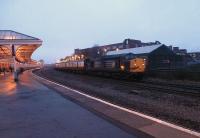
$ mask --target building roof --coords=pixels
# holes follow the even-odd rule
[[[116,43],[112,44],[108,44],[99,46],[100,47],[105,47],[114,46],[123,45],[123,43]]]
[[[25,34],[20,33],[10,30],[0,30],[0,59],[7,59],[12,57],[12,45],[16,46],[15,47],[16,55],[16,60],[20,62],[27,62],[31,61],[31,57],[33,53],[38,47],[42,45],[42,40],[39,39]]]
[[[126,49],[114,51],[111,51],[107,52],[107,55],[111,55],[126,54],[130,53],[135,54],[144,54],[153,52],[153,51],[162,46],[163,46],[163,44],[159,44],[157,45],[145,46],[141,47],[133,48]]]
[[[17,32],[10,30],[0,30],[0,40],[39,40],[39,39],[28,35]]]

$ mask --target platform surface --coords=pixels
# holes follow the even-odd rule
[[[0,81],[0,138],[111,138],[132,138],[137,137],[130,134],[101,118],[92,113],[76,104],[64,98],[57,93],[53,90],[48,88],[37,81],[31,76],[30,72],[25,72],[19,77],[19,82],[15,83],[11,75],[4,77],[1,76]]]

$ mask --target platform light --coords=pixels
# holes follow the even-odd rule
[[[83,53],[81,56],[82,60],[84,57]]]
[[[75,59],[79,56],[75,55],[74,55]]]

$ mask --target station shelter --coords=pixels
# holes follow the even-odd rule
[[[6,71],[12,68],[13,68],[14,71],[17,71],[17,68],[20,66],[28,66],[34,63],[36,62],[31,58],[31,57],[33,53],[36,49],[42,45],[42,40],[39,39],[28,35],[17,32],[10,30],[0,30],[0,70],[4,69]]]

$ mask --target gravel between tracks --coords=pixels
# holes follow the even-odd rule
[[[92,76],[78,74],[74,74],[65,72],[57,71],[50,67],[44,68],[35,72],[36,74],[63,84],[70,87],[77,89],[94,96],[99,97],[116,104],[121,105],[130,109],[147,114],[151,116],[165,120],[172,123],[177,124],[190,129],[200,132],[200,97],[190,97],[173,94],[161,93],[156,93],[151,90],[134,87],[134,82],[129,82],[133,84],[132,86],[128,85],[123,85],[123,80],[117,80]]]

